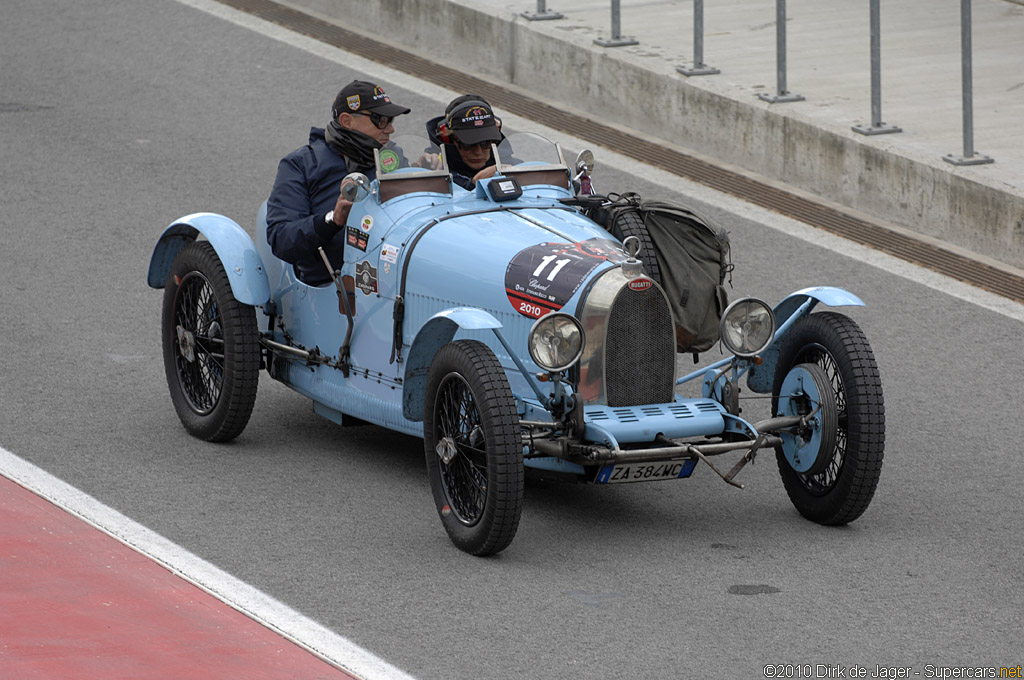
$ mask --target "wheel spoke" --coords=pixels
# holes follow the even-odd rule
[[[221,333],[219,310],[210,282],[200,273],[194,271],[186,275],[181,281],[175,305],[175,323],[190,335],[191,351],[189,360],[179,352],[175,356],[180,384],[191,408],[197,413],[203,415],[210,413],[216,406],[221,395],[225,366],[225,343]]]
[[[448,437],[455,443],[456,455],[446,464],[440,461],[442,485],[449,499],[451,508],[461,523],[471,525],[478,521],[482,514],[486,502],[487,490],[487,455],[485,443],[480,426],[480,414],[468,385],[459,374],[451,374],[444,379],[439,388],[439,396],[436,408],[437,440]]]

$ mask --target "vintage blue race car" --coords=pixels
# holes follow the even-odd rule
[[[398,137],[377,154],[377,180],[357,179],[343,262],[326,262],[335,284],[311,286],[299,281],[292,266],[273,257],[266,242],[265,205],[258,213],[255,242],[236,222],[219,214],[187,215],[164,229],[152,256],[147,283],[165,289],[162,319],[163,355],[172,402],[188,433],[208,441],[228,441],[243,432],[254,406],[260,369],[312,400],[315,412],[342,425],[367,422],[423,438],[430,484],[442,524],[457,547],[476,556],[501,552],[516,535],[524,500],[524,466],[597,484],[685,478],[701,460],[728,482],[763,448],[774,449],[785,488],[800,514],[820,524],[846,524],[866,511],[878,482],[884,451],[884,410],[879,373],[869,344],[855,321],[833,311],[810,313],[818,306],[864,305],[854,294],[829,286],[795,292],[773,307],[753,297],[736,300],[722,313],[720,330],[727,357],[690,375],[679,377],[672,310],[661,283],[646,273],[635,238],[622,243],[589,217],[575,194],[588,184],[593,155],[585,152],[569,167],[560,148],[532,134],[512,134],[496,149],[497,175],[468,192],[453,183],[442,151],[430,167],[415,167],[430,144],[423,138]],[[772,414],[759,423],[740,417],[738,384],[744,376],[751,391],[771,396]],[[723,473],[708,458],[737,452],[736,466]],[[700,381],[702,397],[683,398],[676,392],[687,381]]]

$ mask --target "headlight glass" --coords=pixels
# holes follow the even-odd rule
[[[771,308],[764,302],[755,298],[741,298],[729,305],[722,317],[720,328],[721,338],[727,349],[738,356],[745,357],[753,356],[763,351],[772,342],[776,328],[774,314]]]
[[[579,358],[582,352],[584,343],[584,334],[581,324],[573,316],[563,313],[550,313],[535,322],[531,330],[528,341],[529,352],[535,363],[546,371],[554,372],[563,370],[573,365]]]

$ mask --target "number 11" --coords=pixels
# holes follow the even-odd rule
[[[542,271],[558,256],[553,254],[543,257],[539,266],[534,271],[532,275],[537,277],[541,276]],[[552,270],[546,277],[548,281],[552,281],[562,268],[571,261],[570,258],[564,258],[557,261],[554,268]]]

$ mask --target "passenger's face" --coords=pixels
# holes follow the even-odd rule
[[[484,167],[490,158],[491,142],[483,142],[479,144],[471,145],[465,145],[458,141],[456,136],[456,146],[460,156],[465,164],[474,170],[479,170]]]
[[[340,114],[339,121],[342,127],[354,130],[370,136],[382,145],[389,143],[390,135],[396,131],[391,120],[392,119],[382,119],[361,113],[346,113]],[[379,128],[374,120],[388,120],[384,128]]]

